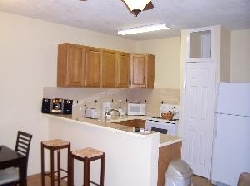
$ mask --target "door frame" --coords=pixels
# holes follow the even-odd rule
[[[182,68],[183,66],[182,72],[183,70],[183,83],[181,86],[182,90],[181,92],[182,100],[181,98],[182,106],[182,111],[180,123],[182,128],[181,131],[183,137],[185,132],[184,127],[184,115],[186,104],[186,95],[185,97],[186,89],[187,74],[186,71],[187,67],[186,63],[214,63],[214,68],[215,74],[214,72],[215,77],[214,92],[213,98],[214,96],[214,112],[216,108],[218,89],[218,63],[216,59],[215,48],[215,27],[202,27],[204,28],[193,29],[189,29],[185,30],[186,35],[185,40],[185,57],[182,62],[183,64]],[[211,32],[211,58],[190,58],[190,34],[196,32],[205,31],[209,30],[212,31]],[[212,140],[213,138],[212,145],[212,149],[211,149],[213,152],[213,145],[215,129],[215,112],[213,121],[214,120],[212,128]],[[212,155],[211,158],[211,165],[209,169],[209,172],[208,179],[211,179],[211,177]],[[183,150],[182,153],[183,155]]]

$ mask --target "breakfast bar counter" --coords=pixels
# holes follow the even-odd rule
[[[110,120],[106,122],[104,121],[99,121],[96,119],[91,119],[83,117],[75,117],[71,115],[62,115],[58,114],[54,115],[48,114],[44,114],[48,117],[57,118],[59,118],[66,121],[75,121],[78,123],[83,124],[89,123],[91,126],[92,124],[97,125],[94,127],[103,127],[107,130],[120,132],[122,131],[127,133],[124,134],[131,135],[137,135],[135,136],[142,135],[148,135],[154,133],[152,132],[134,132],[132,127],[130,127],[118,124],[117,121],[124,121],[138,119],[142,120],[146,120],[147,117],[145,116],[131,116],[124,118],[116,120]],[[167,146],[182,141],[181,137],[177,136],[168,135],[160,134],[160,145],[158,146]]]
[[[165,181],[164,174],[170,160],[176,158],[180,158],[181,137],[165,135],[156,132],[133,132],[133,128],[115,123],[95,120],[86,118],[61,115],[54,115],[44,114],[47,116],[49,124],[49,139],[54,139],[58,138],[70,141],[72,149],[73,150],[89,147],[95,148],[105,152],[106,156],[105,185],[108,186],[113,186],[117,185],[122,186],[136,186],[140,185],[147,186],[161,186]],[[80,164],[74,168],[76,173],[75,178],[75,185],[80,185],[82,181],[82,165]],[[91,173],[92,179],[98,182],[99,180],[99,172],[100,168],[98,163],[94,163]],[[177,144],[176,156],[172,157],[174,153],[170,152]],[[66,159],[64,163],[66,166]]]

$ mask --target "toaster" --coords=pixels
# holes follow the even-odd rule
[[[99,115],[99,114],[96,109],[97,108],[90,108],[86,107],[85,112],[85,117],[88,118],[97,119]]]

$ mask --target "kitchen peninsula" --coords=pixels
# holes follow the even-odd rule
[[[58,138],[71,141],[71,150],[74,150],[84,148],[89,146],[100,150],[106,153],[105,185],[110,186],[137,186],[141,185],[146,186],[163,186],[165,181],[165,171],[170,160],[174,158],[180,158],[181,137],[165,135],[158,133],[137,133],[133,132],[133,128],[113,123],[84,118],[78,118],[70,116],[46,115],[49,121],[49,138],[54,139]],[[91,168],[91,179],[94,180],[99,181],[99,170],[100,172],[99,162],[94,162]],[[81,185],[83,166],[80,162],[76,167],[75,185]],[[66,164],[66,160],[62,163]]]

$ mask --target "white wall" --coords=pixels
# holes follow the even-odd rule
[[[0,143],[14,148],[17,131],[21,130],[29,132],[33,135],[29,164],[29,170],[28,174],[32,174],[40,172],[40,141],[48,138],[48,126],[47,121],[40,112],[43,87],[56,87],[57,44],[66,42],[84,44],[90,46],[95,46],[120,50],[130,52],[135,51],[135,45],[134,41],[126,40],[75,28],[24,17],[0,12],[0,60],[1,64],[0,73],[0,90],[1,94],[0,99]]]
[[[231,32],[231,66],[230,71],[231,69],[230,81],[233,82],[250,82],[250,29],[246,29],[248,30],[235,30]]]
[[[220,29],[221,32],[220,37],[220,73],[220,81],[225,82],[230,82],[230,65],[231,59],[230,61],[231,45],[231,32],[227,29],[225,27],[221,26]]]
[[[150,53],[155,55],[155,75],[156,73],[155,80],[155,87],[158,88],[165,88],[180,89],[180,37],[174,37],[170,38],[150,40],[149,40],[137,42],[136,47],[136,52],[139,53]]]

